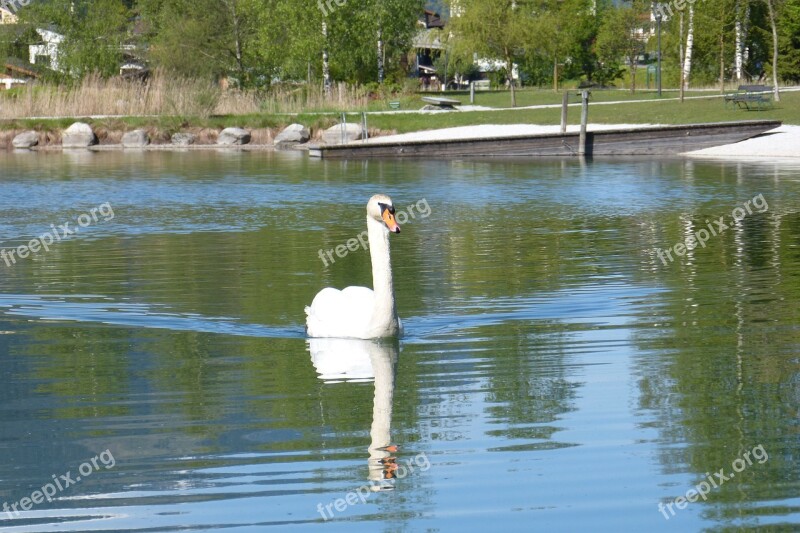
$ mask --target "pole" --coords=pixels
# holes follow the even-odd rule
[[[366,140],[369,138],[368,131],[367,113],[366,112],[362,112],[362,140]]]
[[[562,98],[561,121],[561,128],[560,130],[562,134],[566,132],[567,126],[567,120],[568,100],[569,96],[568,91],[564,91]]]
[[[585,156],[587,152],[587,136],[588,108],[589,92],[585,90],[581,92],[582,103],[581,112],[581,118],[578,153],[579,156]]]
[[[475,96],[475,92],[474,81],[471,81],[470,84],[470,104],[474,104]]]
[[[658,10],[656,14],[657,30],[657,72],[656,76],[657,78],[657,82],[658,96],[661,97],[662,95],[661,66],[661,20],[662,18],[660,9],[660,4],[657,4],[657,8]]]
[[[442,92],[445,92],[447,88],[447,78],[448,62],[449,58],[447,49],[445,49],[445,69],[443,83],[442,88]]]

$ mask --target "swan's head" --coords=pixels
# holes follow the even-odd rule
[[[395,218],[395,209],[392,201],[389,196],[382,194],[377,194],[370,199],[367,205],[367,216],[376,220],[384,224],[389,231],[395,233],[400,233],[400,228]]]

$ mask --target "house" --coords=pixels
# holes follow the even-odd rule
[[[25,85],[30,80],[38,78],[42,75],[42,69],[28,64],[23,60],[15,58],[7,58],[3,63],[3,72],[0,76],[0,88],[7,90],[19,86]]]
[[[444,31],[445,23],[440,14],[426,8],[418,22],[419,31],[413,40],[413,47],[415,51],[416,63],[416,73],[420,81],[422,90],[429,89],[439,90],[441,82],[434,66],[434,62],[442,53],[445,48],[444,44],[445,36]]]
[[[439,13],[429,9],[425,9],[422,16],[418,22],[420,29],[412,42],[416,53],[417,75],[420,79],[422,89],[440,90],[442,75],[435,70],[434,63],[446,50],[445,41],[453,35],[445,32],[446,20]],[[488,88],[490,73],[507,68],[503,60],[482,58],[475,55],[473,61],[478,71],[479,80],[483,80],[480,88]],[[451,72],[455,77],[448,75],[448,86],[460,88],[468,87],[470,81],[458,74]],[[514,64],[511,70],[511,77],[515,82],[519,82],[519,74],[518,65]],[[460,9],[456,4],[451,9],[451,15],[460,17]]]
[[[43,44],[29,45],[29,62],[33,65],[40,65],[45,66],[53,70],[60,71],[58,58],[59,54],[59,47],[65,36],[51,29],[36,28],[36,32],[41,38]]]

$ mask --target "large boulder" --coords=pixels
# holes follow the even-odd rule
[[[150,144],[150,139],[146,131],[142,129],[137,129],[125,133],[121,139],[121,143],[124,148],[140,148]]]
[[[288,126],[275,137],[274,142],[274,146],[279,149],[284,148],[290,148],[296,145],[308,142],[310,138],[310,132],[304,125],[294,123]]]
[[[192,145],[195,141],[195,135],[191,133],[178,132],[172,135],[171,140],[172,145],[184,146]]]
[[[246,130],[236,127],[230,127],[222,130],[219,135],[217,141],[217,145],[244,145],[249,143],[251,139],[251,134]]]
[[[38,137],[38,132],[30,130],[18,134],[13,138],[12,143],[12,147],[22,149],[27,149],[37,145],[39,140]]]
[[[98,144],[98,139],[88,124],[80,122],[74,123],[62,133],[62,148],[84,148]]]
[[[363,129],[361,125],[357,123],[348,123],[343,126],[342,124],[338,124],[324,131],[322,138],[323,143],[330,145],[342,144],[344,138],[344,143],[360,140],[363,135]]]

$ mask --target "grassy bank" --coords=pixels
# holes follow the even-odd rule
[[[622,91],[592,91],[589,118],[592,123],[637,123],[672,124],[762,119],[776,119],[788,124],[800,124],[800,92],[786,92],[772,108],[761,111],[748,111],[726,107],[720,97],[688,99],[681,103],[668,91],[661,100],[652,92],[640,92],[633,95]],[[275,131],[292,122],[299,122],[317,132],[338,122],[340,114],[326,111],[292,114],[259,111],[249,107],[244,112],[228,113],[191,113],[190,106],[195,105],[185,100],[183,112],[157,114],[153,116],[131,116],[108,118],[86,119],[96,130],[122,132],[136,128],[148,128],[155,138],[168,139],[172,132],[190,130],[218,130],[230,126],[239,126],[251,129]],[[399,133],[439,128],[485,124],[558,124],[560,120],[560,109],[508,109],[508,92],[478,93],[476,105],[498,108],[490,111],[461,111],[442,113],[410,113],[370,114],[367,120],[371,129]],[[0,120],[0,129],[10,131],[29,129],[57,133],[75,122],[74,118]],[[560,104],[561,96],[551,91],[519,90],[518,102],[522,105]],[[405,95],[400,109],[419,109],[425,103],[420,100],[425,94]],[[354,105],[353,112],[363,107],[375,110],[386,110],[392,97],[373,99],[366,106]],[[569,124],[577,124],[580,116],[579,107],[574,106],[569,109]],[[447,94],[468,102],[467,94]],[[359,114],[351,114],[347,119],[360,122]],[[710,96],[708,92],[689,94],[694,97],[699,94]],[[627,102],[619,104],[602,104],[613,101]],[[167,98],[165,93],[159,97]]]

